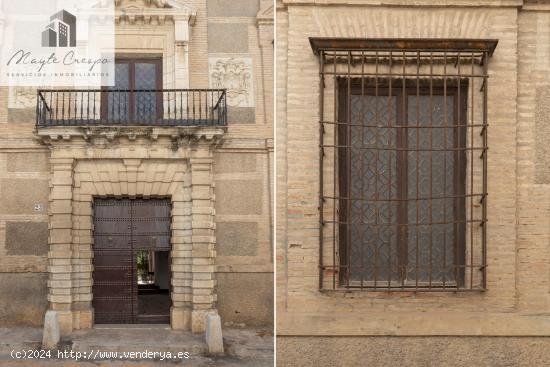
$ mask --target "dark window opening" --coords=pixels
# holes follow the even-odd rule
[[[393,94],[382,82],[377,91],[369,82],[350,81],[350,94],[347,93],[347,80],[339,80],[339,111],[338,152],[339,166],[340,260],[346,271],[341,272],[342,282],[351,286],[361,283],[388,282],[395,288],[412,282],[415,286],[462,285],[464,280],[465,228],[466,132],[465,125],[467,90],[467,80],[462,82],[460,99],[454,82],[448,81],[449,90],[438,85],[412,87],[410,83],[395,82]]]

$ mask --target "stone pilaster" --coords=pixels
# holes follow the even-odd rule
[[[216,312],[215,269],[215,220],[214,197],[213,168],[213,148],[211,142],[205,140],[201,140],[194,146],[191,157],[192,183],[191,189],[192,195],[192,270],[193,274],[192,289],[193,312],[192,317],[192,332],[205,332],[205,318],[208,313]]]
[[[263,86],[263,95],[265,114],[265,121],[268,125],[273,123],[273,106],[274,100],[273,96],[274,68],[274,5],[266,3],[257,14],[258,39],[260,48]]]
[[[72,275],[72,206],[73,170],[74,158],[57,158],[55,152],[52,152],[51,165],[50,202],[48,270],[49,274],[48,287],[49,287],[48,298],[50,310],[57,311],[61,334],[69,333],[73,328],[72,305],[73,298],[72,293],[73,282]]]
[[[190,19],[187,17],[176,17],[174,19],[175,43],[174,47],[175,61],[175,87],[179,89],[189,89],[189,56],[188,58],[189,50],[189,35]]]
[[[171,311],[171,321],[173,329],[191,330],[192,300],[192,231],[191,226],[192,216],[191,193],[191,176],[188,168],[183,175],[183,187],[178,188],[175,194],[172,195],[172,219],[173,223],[172,234],[172,297],[173,305]]]

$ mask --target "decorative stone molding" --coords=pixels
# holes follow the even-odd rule
[[[256,21],[258,26],[265,25],[273,25],[274,23],[274,6],[275,5],[271,4],[259,10],[259,11],[256,16]]]
[[[75,329],[93,327],[92,291],[93,281],[93,214],[92,203],[94,197],[170,197],[172,204],[172,250],[171,254],[172,294],[171,324],[173,329],[183,329],[204,332],[206,314],[216,312],[215,269],[215,221],[213,159],[215,147],[221,143],[225,128],[158,127],[50,127],[37,129],[37,138],[49,146],[51,153],[50,231],[48,260],[50,309],[58,312],[61,334],[65,335]]]
[[[192,8],[187,4],[174,0],[116,0],[115,22],[118,24],[163,24],[168,21],[174,22],[181,21],[186,21],[190,26],[194,24],[197,13],[196,9]]]
[[[210,88],[227,88],[227,105],[233,107],[254,107],[253,73],[252,58],[240,58],[233,57],[229,58],[217,57],[211,57],[209,60]]]
[[[157,127],[99,126],[77,127],[59,127],[52,127],[38,128],[36,131],[37,138],[43,142],[50,145],[57,141],[70,141],[74,139],[82,139],[90,145],[104,147],[109,144],[118,142],[122,138],[126,138],[131,141],[141,138],[145,138],[151,141],[156,141],[162,137],[167,137],[180,146],[184,143],[196,143],[203,140],[211,143],[216,146],[222,143],[224,135],[228,128],[224,127],[192,127],[188,126],[176,127]]]

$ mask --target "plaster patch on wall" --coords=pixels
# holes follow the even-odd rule
[[[220,57],[209,57],[209,79],[211,88],[227,88],[227,104],[231,107],[255,107],[254,99],[252,59],[247,57],[232,57],[228,58]]]
[[[535,168],[535,183],[540,184],[550,184],[550,167],[548,163],[550,160],[550,146],[547,144],[550,139],[550,85],[546,85],[537,87],[536,92],[535,117],[535,131],[537,132],[535,135],[535,153],[536,157]]]

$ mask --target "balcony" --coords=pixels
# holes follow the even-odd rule
[[[116,90],[112,89],[82,90],[72,90],[39,90],[37,97],[37,119],[36,123],[38,128],[48,127],[107,126],[149,126],[160,127],[164,126],[187,127],[222,127],[227,125],[226,89],[174,89],[152,90]]]

